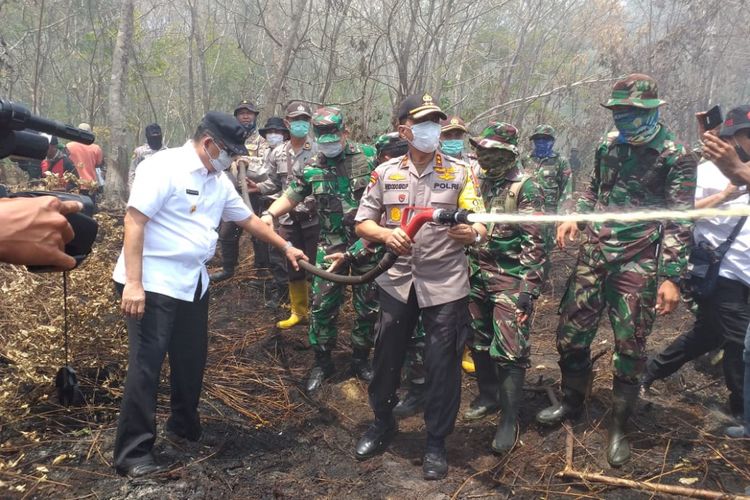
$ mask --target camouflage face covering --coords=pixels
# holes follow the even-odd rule
[[[494,179],[498,179],[504,177],[511,169],[515,165],[516,156],[512,151],[494,148],[477,148],[477,158],[479,163],[487,178]]]
[[[632,145],[638,145],[647,143],[659,132],[659,112],[658,108],[647,109],[632,107],[613,110],[613,117],[615,125],[620,134],[618,138],[618,143],[628,143]]]

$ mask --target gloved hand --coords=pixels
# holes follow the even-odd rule
[[[517,323],[522,324],[527,322],[531,316],[533,312],[534,304],[534,296],[527,292],[520,292],[516,305],[516,319]]]

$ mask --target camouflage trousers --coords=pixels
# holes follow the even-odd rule
[[[312,286],[312,306],[310,314],[309,339],[311,346],[317,350],[332,350],[335,346],[338,332],[336,322],[340,308],[343,302],[345,289],[347,285],[337,284],[313,275]],[[378,312],[377,286],[375,281],[352,287],[352,301],[355,313],[354,325],[351,336],[352,349],[372,348],[374,327]],[[316,255],[316,266],[325,268],[330,264],[323,259],[326,254],[325,248],[319,246]],[[351,274],[362,274],[371,267],[367,265],[362,267],[352,266]],[[346,274],[350,271],[349,267],[345,266],[338,269],[337,273]]]
[[[410,383],[419,384],[425,383],[426,372],[424,367],[425,349],[425,333],[421,317],[421,314],[413,334],[408,342],[404,366],[404,379]]]
[[[599,252],[584,244],[581,249],[575,271],[571,277],[560,305],[560,320],[557,333],[557,348],[560,355],[560,369],[572,371],[586,371],[591,369],[591,344],[595,337],[602,314],[606,308],[614,335],[613,369],[615,377],[626,383],[637,383],[645,368],[646,358],[646,340],[651,331],[655,315],[657,276],[656,245],[650,246],[628,261],[617,261],[607,262]]]
[[[547,283],[552,264],[552,258],[551,260],[552,253],[556,246],[556,242],[555,238],[556,234],[556,225],[554,224],[543,225],[542,234],[544,242],[545,255],[547,256],[543,265],[543,282]],[[555,211],[548,213],[556,213]]]
[[[504,366],[512,365],[526,368],[530,367],[530,320],[520,326],[516,321],[516,304],[520,293],[510,290],[489,290],[485,281],[481,276],[480,271],[470,277],[469,311],[472,319],[471,325],[474,335],[472,350],[477,351],[489,351],[490,357],[497,363]]]

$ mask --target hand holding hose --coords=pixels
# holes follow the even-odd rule
[[[411,249],[412,241],[405,231],[399,227],[392,230],[386,238],[384,242],[387,248],[395,254],[400,256],[408,254]]]

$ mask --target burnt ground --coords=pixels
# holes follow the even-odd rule
[[[305,326],[281,333],[274,328],[275,315],[258,305],[263,295],[247,286],[253,276],[248,258],[235,278],[212,288],[210,355],[202,405],[204,436],[199,443],[171,442],[161,433],[154,449],[158,460],[170,466],[169,472],[148,479],[132,480],[117,477],[111,467],[115,423],[126,362],[126,337],[116,312],[104,317],[96,335],[72,347],[72,365],[77,366],[87,404],[66,409],[57,404],[52,377],[61,358],[36,360],[30,365],[22,363],[23,354],[11,349],[13,334],[24,327],[0,321],[6,335],[0,358],[0,493],[7,498],[419,498],[660,498],[664,495],[556,477],[565,465],[566,430],[541,428],[533,420],[534,413],[550,403],[541,384],[558,383],[555,346],[556,306],[574,257],[557,251],[549,291],[540,302],[535,319],[533,335],[533,366],[529,371],[521,421],[520,442],[510,455],[499,457],[489,451],[496,418],[469,423],[459,419],[454,433],[448,440],[450,471],[447,479],[428,483],[421,479],[421,455],[425,434],[421,415],[400,421],[400,432],[386,453],[363,463],[353,459],[353,446],[371,418],[364,384],[348,376],[347,334],[351,324],[351,310],[347,304],[340,320],[341,340],[334,356],[340,371],[317,397],[310,399],[301,389],[313,354],[307,347]],[[595,388],[584,416],[574,427],[574,469],[622,478],[739,494],[750,481],[750,460],[746,443],[724,439],[720,433],[730,419],[725,413],[726,394],[719,368],[707,358],[685,367],[680,373],[654,387],[657,393],[642,403],[633,423],[634,456],[630,463],[620,469],[610,468],[604,456],[609,395],[612,334],[605,318],[592,350],[597,354]],[[655,351],[691,325],[691,314],[682,308],[677,314],[658,320],[650,340],[650,351]],[[158,405],[160,431],[168,413],[168,394],[166,368]],[[473,378],[463,377],[462,413],[477,391]],[[117,243],[99,257],[113,263]],[[98,269],[91,279],[108,280],[107,273]]]

